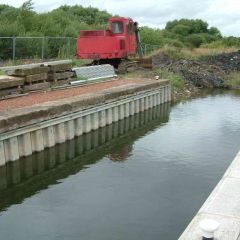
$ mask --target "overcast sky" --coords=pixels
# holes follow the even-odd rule
[[[232,35],[235,36],[240,36],[240,0],[199,0],[195,1],[179,0],[108,0],[104,1],[96,0],[33,0],[35,3],[35,10],[39,12],[46,12],[65,4],[72,5],[79,4],[85,6],[90,6],[96,7],[102,10],[106,10],[110,13],[117,14],[121,16],[130,17],[139,22],[141,26],[147,26],[160,28],[164,28],[167,21],[181,18],[202,19],[208,22],[210,26],[215,26],[219,28],[223,35],[228,36]],[[0,3],[8,4],[17,7],[21,6],[24,0],[0,0]]]

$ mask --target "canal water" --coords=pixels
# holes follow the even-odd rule
[[[1,239],[8,240],[103,240],[172,240],[177,239],[213,189],[229,165],[240,148],[240,96],[235,93],[230,92],[219,94],[213,94],[200,98],[179,103],[171,107],[166,104],[144,112],[81,137],[0,168],[0,225]]]

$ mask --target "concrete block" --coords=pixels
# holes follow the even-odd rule
[[[66,140],[70,140],[74,138],[75,132],[74,120],[70,120],[66,122],[65,123],[65,128]]]
[[[148,110],[149,106],[148,99],[148,97],[144,97],[144,109],[147,110]]]
[[[40,130],[37,130],[33,132],[31,132],[31,137],[32,147],[32,151],[35,152],[42,151],[44,148],[43,134],[42,129],[38,129]]]
[[[140,101],[140,112],[143,112],[145,109],[145,98],[141,98]]]
[[[91,115],[87,115],[83,117],[83,132],[86,133],[90,132],[91,130]]]
[[[75,120],[75,136],[79,136],[83,134],[83,119],[84,118],[80,117],[76,119]]]
[[[165,90],[164,86],[161,90],[162,99],[161,103],[165,103],[165,92],[164,88]]]
[[[12,138],[5,140],[4,143],[5,160],[6,162],[10,161],[14,161],[19,159],[20,155],[19,154],[18,141],[17,137],[12,137]]]
[[[113,107],[113,122],[117,122],[119,119],[119,113],[118,106],[114,106],[116,107]]]
[[[140,110],[140,101],[141,100],[137,99],[134,101],[135,107],[135,113],[138,113]]]
[[[92,122],[91,126],[91,130],[95,130],[98,129],[99,125],[99,119],[98,112],[94,112],[96,113],[91,114],[91,122]]]
[[[63,123],[59,123],[61,124],[57,124],[55,127],[55,139],[56,143],[62,143],[66,141],[65,126],[65,124]]]
[[[134,101],[131,101],[130,104],[130,116],[133,116],[135,113],[135,106]]]
[[[168,96],[168,91],[166,86],[164,87],[165,93],[164,92],[165,96],[165,102],[167,102]]]
[[[106,124],[108,125],[112,124],[113,120],[113,113],[112,108],[110,108],[106,110]]]
[[[153,106],[153,96],[151,94],[149,97],[149,108],[152,108]]]
[[[99,127],[103,127],[106,126],[106,110],[103,110],[99,112]]]
[[[49,126],[49,127],[43,129],[43,134],[44,146],[45,148],[54,146],[56,144],[55,139],[55,133],[54,128],[53,126]]]
[[[168,101],[171,101],[171,86],[170,85],[166,88],[168,88]]]
[[[119,120],[124,119],[125,118],[124,105],[125,104],[121,104],[120,106],[119,104]]]
[[[160,93],[159,91],[156,96],[157,100],[157,105],[160,105],[161,104]]]
[[[5,156],[4,145],[3,141],[0,141],[0,166],[5,165],[6,161]]]
[[[155,93],[153,96],[153,106],[154,108],[157,104],[157,95]]]
[[[124,104],[124,114],[126,118],[128,118],[130,114],[130,106],[129,102],[128,102]]]
[[[25,134],[18,136],[19,153],[20,157],[23,156],[28,156],[32,154],[32,148],[31,137],[30,133],[25,133]]]

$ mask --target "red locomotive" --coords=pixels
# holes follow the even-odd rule
[[[128,57],[128,56],[136,54],[137,48],[138,43],[140,43],[139,32],[136,22],[129,18],[118,17],[114,17],[109,19],[109,30],[88,30],[80,31],[80,35],[77,40],[77,58],[84,59],[90,59],[94,60],[94,64],[103,64],[108,63],[112,65],[117,68],[123,58],[124,59]]]

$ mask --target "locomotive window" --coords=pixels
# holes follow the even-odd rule
[[[112,22],[112,32],[115,34],[119,34],[123,33],[123,22],[118,22],[120,21],[116,22]]]
[[[127,33],[130,35],[134,34],[134,24],[131,22],[130,21],[127,25]]]

